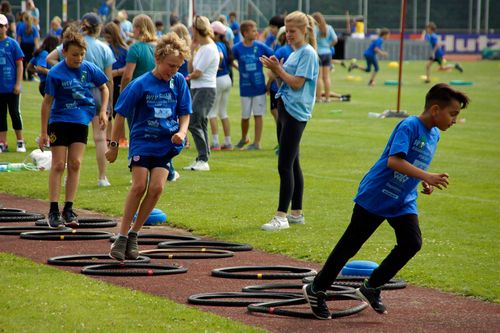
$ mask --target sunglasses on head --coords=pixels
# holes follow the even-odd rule
[[[5,24],[0,24],[0,28],[3,28],[8,26]]]

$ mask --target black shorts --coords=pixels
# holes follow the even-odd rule
[[[331,53],[327,53],[329,54],[320,54],[319,56],[320,62],[320,66],[323,67],[330,67],[331,65],[332,56]]]
[[[62,122],[57,122],[49,124],[48,129],[48,133],[51,146],[69,146],[74,143],[80,143],[87,144],[88,134],[88,126],[82,124]]]
[[[135,166],[143,167],[149,170],[151,170],[158,167],[163,168],[169,170],[172,157],[170,153],[161,157],[151,156],[133,156],[129,161],[129,165],[130,171]]]
[[[277,90],[276,92],[271,90],[270,91],[270,110],[277,109],[278,106],[276,96]]]

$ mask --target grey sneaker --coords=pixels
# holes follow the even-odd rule
[[[290,214],[286,216],[289,223],[290,224],[305,224],[305,219],[303,214],[298,215],[300,216],[295,216]]]
[[[132,232],[128,234],[128,239],[126,245],[125,258],[128,259],[135,260],[137,259],[139,255],[138,244],[138,234],[133,232]]]
[[[260,146],[254,143],[253,143],[249,145],[248,145],[245,150],[251,151],[256,150],[260,150],[261,148]]]
[[[49,228],[54,229],[59,229],[64,228],[64,224],[62,222],[61,218],[61,214],[57,211],[53,212],[49,212],[47,221],[48,223]]]
[[[305,299],[309,305],[315,317],[319,319],[326,320],[331,319],[331,314],[327,306],[326,301],[326,297],[327,297],[325,292],[317,291],[319,292],[313,292],[312,287],[312,283],[303,286],[302,290]]]
[[[243,148],[246,144],[250,143],[250,139],[246,138],[248,139],[243,140],[242,138],[235,146],[238,150],[239,149]]]
[[[370,288],[366,287],[366,280],[361,287],[356,290],[356,295],[363,301],[371,306],[377,313],[382,314],[387,314],[386,308],[381,300],[380,293],[380,289],[376,288]]]
[[[110,253],[109,252],[110,257],[119,261],[124,261],[125,257],[125,254],[127,246],[128,238],[124,236],[119,236],[114,242],[111,246]]]
[[[76,227],[80,226],[79,225],[77,217],[78,215],[71,209],[67,209],[69,210],[63,210],[62,214],[62,218],[64,221],[65,226],[73,228]]]

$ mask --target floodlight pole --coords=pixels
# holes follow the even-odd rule
[[[403,58],[403,56],[404,36],[407,6],[407,0],[402,0],[401,18],[400,39],[399,65],[398,82],[397,106],[396,110],[399,114],[400,110],[401,87],[402,78]]]

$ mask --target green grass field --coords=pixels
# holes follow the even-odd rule
[[[305,179],[304,207],[307,223],[281,232],[267,233],[260,231],[260,226],[271,218],[277,206],[279,177],[273,148],[276,144],[274,123],[270,114],[266,115],[262,150],[255,152],[237,151],[212,153],[209,172],[190,172],[181,170],[195,158],[195,149],[185,150],[174,162],[182,177],[176,183],[168,183],[157,207],[166,212],[171,225],[191,231],[195,234],[224,240],[249,243],[258,249],[320,263],[324,261],[349,222],[353,204],[352,200],[362,177],[380,155],[392,130],[399,119],[376,119],[368,117],[368,112],[379,112],[396,108],[397,86],[384,86],[384,80],[397,80],[397,70],[390,68],[382,61],[376,87],[367,87],[368,76],[358,71],[350,74],[356,78],[349,80],[347,71],[339,66],[332,74],[333,91],[352,94],[352,101],[316,105],[312,119],[306,127],[301,146],[301,161]],[[493,302],[499,302],[500,289],[498,284],[500,193],[500,115],[498,111],[500,82],[498,75],[500,63],[484,61],[463,63],[464,73],[433,72],[437,83],[457,79],[473,81],[473,87],[459,87],[471,97],[471,106],[461,114],[459,123],[443,134],[430,171],[450,173],[450,185],[447,190],[434,192],[432,196],[421,196],[418,203],[424,242],[422,251],[397,275],[412,284],[479,298]],[[126,164],[126,150],[121,150],[118,161],[108,167],[109,188],[98,188],[94,146],[90,139],[82,169],[82,176],[75,206],[119,217],[131,177]],[[47,172],[18,172],[0,173],[0,191],[40,199],[47,199]],[[420,78],[424,71],[424,62],[404,62],[404,69],[401,108],[416,116],[422,111],[425,94],[429,88]],[[23,85],[22,107],[28,151],[35,149],[35,139],[39,131],[40,98],[35,82]],[[380,262],[394,245],[395,239],[391,228],[384,223],[355,258]],[[229,104],[233,143],[240,139],[239,90],[234,86]],[[0,259],[0,271],[2,276],[8,272],[7,265],[21,270],[27,263],[3,255]],[[27,154],[9,152],[0,154],[0,162],[22,162]],[[8,307],[19,308],[28,302],[29,294],[22,293]],[[104,285],[72,278],[78,286],[97,290]],[[70,274],[35,265],[36,269],[49,274],[65,275]],[[37,274],[24,274],[23,278],[38,284]],[[170,317],[182,322],[184,311],[178,310]],[[144,295],[144,302],[167,302],[153,297]],[[106,286],[113,295],[124,294],[123,290]],[[14,148],[15,138],[10,129],[9,144]],[[218,331],[229,331],[220,319]],[[33,315],[33,323],[44,319]],[[110,300],[91,300],[106,303]],[[113,310],[120,314],[118,306]],[[177,309],[188,309],[179,305]]]

